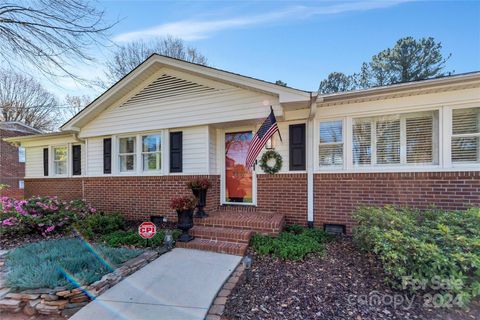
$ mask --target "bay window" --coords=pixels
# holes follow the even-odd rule
[[[134,172],[136,169],[135,159],[136,155],[136,137],[120,137],[119,140],[119,172]]]
[[[439,141],[438,118],[438,111],[428,111],[403,114],[353,119],[352,128],[352,150],[353,166],[373,165],[378,166],[403,165],[426,165],[438,164],[438,145]]]
[[[142,149],[143,171],[161,171],[161,134],[152,134],[143,136],[142,137]]]
[[[320,166],[342,166],[344,161],[343,148],[343,120],[336,120],[334,121],[324,121],[320,122],[320,133],[319,156],[319,162]]]
[[[55,175],[66,175],[67,173],[67,160],[68,150],[67,146],[62,146],[60,147],[54,147],[53,150],[53,161],[54,171]]]
[[[480,107],[475,108],[455,109],[452,112],[452,124],[451,155],[453,163],[480,163]]]

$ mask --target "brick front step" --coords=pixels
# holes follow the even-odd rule
[[[228,254],[243,256],[248,248],[248,244],[244,243],[238,243],[223,241],[217,241],[199,238],[195,238],[195,239],[189,242],[177,242],[176,247],[180,248],[184,248],[202,250]]]
[[[277,235],[282,229],[285,222],[284,215],[270,212],[249,212],[222,210],[209,213],[209,217],[201,219],[195,218],[194,224],[197,226],[212,227],[221,228],[242,229],[264,234]]]
[[[190,234],[198,238],[217,241],[224,241],[238,243],[244,243],[248,244],[251,236],[252,232],[251,230],[236,229],[215,227],[199,226],[195,226],[190,230]]]

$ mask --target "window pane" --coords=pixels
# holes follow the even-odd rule
[[[452,127],[454,135],[459,134],[471,134],[480,133],[480,108],[469,108],[467,109],[454,109],[453,112]]]
[[[160,170],[161,168],[161,154],[159,153],[153,153],[149,154],[144,154],[143,157],[143,168],[145,171],[156,170]]]
[[[343,142],[343,134],[342,125],[343,123],[340,119],[339,121],[335,121],[321,122],[320,125],[320,143],[322,143]]]
[[[339,143],[341,144],[336,144],[320,145],[319,152],[319,161],[321,166],[336,165],[343,165],[343,144]]]
[[[142,137],[143,143],[143,152],[149,152],[160,151],[161,142],[161,138],[160,135],[148,135]]]
[[[423,113],[408,115],[406,119],[406,151],[407,163],[438,163],[438,155],[437,157],[438,150],[437,146],[438,144],[438,133],[435,129],[438,121],[437,111],[436,111],[429,114]]]
[[[135,151],[135,137],[130,137],[126,138],[120,138],[120,153],[134,153]]]
[[[122,172],[133,171],[135,168],[135,161],[134,163],[135,156],[133,155],[121,155],[120,158],[120,171]]]
[[[66,161],[56,161],[54,162],[55,166],[55,174],[59,175],[66,174]]]
[[[58,148],[54,148],[54,160],[65,161],[67,158],[67,147],[56,147]]]
[[[458,138],[452,137],[452,161],[455,162],[480,162],[480,152],[479,148],[480,142],[480,137],[460,137]]]
[[[371,164],[371,121],[354,120],[353,129],[353,165],[360,165]]]
[[[377,152],[376,156],[377,158],[377,164],[400,164],[400,119],[386,120],[380,119],[376,121],[376,136],[377,142],[376,146]]]
[[[20,147],[18,148],[19,162],[24,163],[25,161],[25,149],[24,147]]]

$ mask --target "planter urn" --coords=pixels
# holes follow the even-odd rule
[[[193,227],[193,209],[188,209],[190,210],[177,210],[178,219],[177,228],[183,231],[182,232],[182,233],[177,240],[177,241],[182,242],[188,242],[194,239],[194,237],[189,234],[189,230]]]
[[[197,210],[195,214],[196,219],[197,218],[203,218],[208,216],[208,215],[204,210],[205,205],[206,207],[206,201],[207,189],[199,188],[192,188],[193,195],[198,199],[197,206],[196,205]]]

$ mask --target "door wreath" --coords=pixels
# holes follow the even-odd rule
[[[282,166],[283,162],[281,155],[278,152],[270,150],[265,152],[262,156],[260,160],[260,166],[265,173],[272,174],[279,172]],[[274,159],[275,160],[275,164],[271,167],[268,163],[270,159]]]

